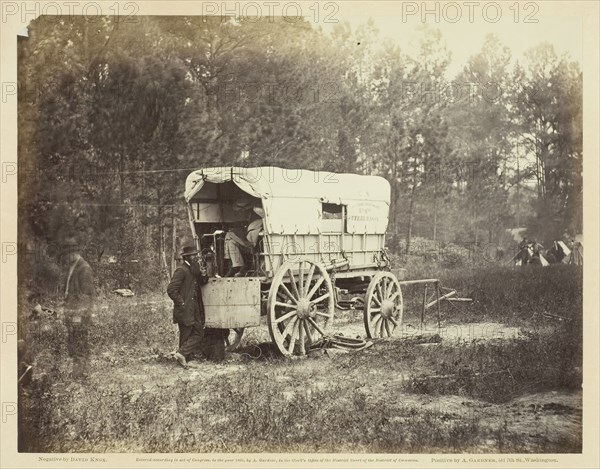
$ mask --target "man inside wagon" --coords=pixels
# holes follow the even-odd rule
[[[224,257],[231,262],[231,266],[226,275],[227,277],[244,275],[248,271],[243,253],[252,253],[256,246],[263,227],[264,210],[260,207],[247,200],[238,200],[233,205],[233,209],[238,212],[242,211],[246,213],[248,224],[244,235],[242,227],[234,227],[227,232],[225,238],[225,244]]]

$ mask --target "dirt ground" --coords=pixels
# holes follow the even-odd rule
[[[393,406],[407,411],[414,410],[420,412],[427,411],[440,413],[443,421],[471,418],[478,420],[480,427],[496,428],[502,423],[507,434],[518,435],[524,452],[538,452],[541,442],[575,441],[580,437],[582,421],[582,393],[552,391],[521,396],[505,403],[495,404],[462,396],[442,395],[433,396],[409,393],[396,392]],[[131,363],[115,366],[113,375],[122,377],[121,382],[124,387],[139,390],[138,394],[145,392],[163,392],[183,382],[194,383],[225,375],[233,375],[246,369],[247,363],[240,363],[240,355],[234,353],[222,364],[203,362],[195,363],[188,371],[168,363],[158,363],[155,359],[141,358],[136,366],[132,367]],[[377,369],[368,375],[369,386],[360,388],[366,399],[391,390],[402,380],[402,376],[392,378]],[[275,380],[289,385],[282,395],[292,401],[300,388],[305,392],[305,385],[295,382],[289,374],[274,375]],[[76,385],[56,384],[54,390],[76,395],[84,390]],[[310,373],[312,367],[317,374],[323,373],[322,361],[306,360],[303,364],[306,373]],[[497,441],[491,439],[476,448],[478,453],[495,452],[498,448]],[[309,388],[323,390],[329,386],[329,380],[323,379],[311,383]],[[102,386],[103,377],[95,374],[91,379],[90,386]],[[207,396],[199,395],[192,405],[201,407]]]
[[[556,391],[526,394],[502,403],[492,403],[464,396],[406,393],[401,390],[401,383],[409,377],[401,374],[390,375],[381,366],[374,366],[364,378],[369,385],[350,383],[357,386],[365,400],[392,393],[395,399],[389,405],[397,410],[422,412],[429,411],[441,416],[443,422],[473,418],[481,426],[493,429],[501,426],[510,438],[519,438],[519,445],[525,451],[538,452],[541,442],[577,441],[581,434],[582,414],[582,393]],[[270,341],[264,320],[262,326],[246,330],[241,346],[244,353],[230,353],[224,362],[216,364],[204,361],[192,361],[188,370],[180,367],[166,354],[133,357],[106,352],[92,360],[92,370],[110,368],[111,382],[117,380],[119,386],[134,390],[133,395],[150,392],[163,393],[184,383],[193,384],[221,377],[234,376],[256,367],[264,367],[270,378],[284,387],[283,398],[292,401],[299,392],[306,393],[307,386],[291,373],[279,370],[277,363],[264,363],[264,357],[248,348],[248,344],[258,344]],[[412,336],[437,337],[437,342],[425,342],[416,346],[417,350],[436,346],[440,343],[468,343],[515,338],[519,336],[519,328],[491,322],[460,324],[443,324],[438,330],[437,323],[426,323],[422,329],[407,320],[403,333],[387,341],[402,341]],[[294,359],[302,369],[302,375],[313,377],[308,390],[316,391],[326,389],[330,384],[329,377],[340,373],[336,368],[336,357],[365,353],[340,350],[329,350],[324,358],[317,360],[306,358]],[[366,337],[360,312],[351,311],[339,313],[331,331],[352,337]],[[53,393],[77,394],[85,391],[76,384],[58,383],[53,385]],[[498,450],[498,436],[477,445],[476,452],[493,452]],[[93,373],[89,385],[102,387],[106,377],[104,373]],[[206,397],[198,396],[190,405],[201,406]],[[374,348],[380,347],[376,342]]]
[[[443,304],[438,325],[436,308],[428,311],[422,324],[420,314],[421,296],[407,291],[402,327],[389,339],[372,340],[372,346],[360,351],[329,349],[311,353],[307,357],[283,359],[274,355],[265,317],[260,326],[246,329],[239,349],[220,363],[192,360],[189,369],[182,369],[171,356],[178,339],[177,327],[172,324],[172,306],[166,295],[153,294],[130,298],[101,297],[90,331],[91,356],[89,381],[72,382],[64,324],[43,314],[38,321],[29,319],[26,331],[34,359],[32,384],[20,395],[20,439],[26,452],[249,452],[450,453],[579,453],[582,447],[582,385],[583,373],[581,275],[571,269],[532,271],[487,271],[450,284],[467,285],[473,302],[453,308]],[[362,311],[337,311],[329,333],[365,339]]]
[[[464,428],[471,420],[477,430],[471,430],[476,440],[470,447],[470,437],[464,436],[462,446],[453,447],[451,441],[438,447],[444,450],[490,453],[517,448],[521,452],[576,451],[581,441],[582,409],[582,391],[559,389],[535,393],[534,382],[530,391],[526,380],[517,378],[518,392],[499,402],[475,398],[442,382],[446,377],[432,364],[445,357],[443,347],[448,347],[458,360],[464,360],[463,348],[481,345],[509,343],[526,332],[517,327],[489,321],[464,323],[443,320],[439,328],[435,318],[429,318],[422,326],[417,315],[403,318],[402,329],[391,338],[373,342],[370,348],[359,352],[334,349],[304,357],[283,359],[273,356],[265,316],[260,326],[246,329],[238,351],[228,354],[224,362],[191,361],[189,369],[179,367],[165,346],[176,341],[176,326],[167,323],[156,326],[167,336],[160,347],[148,341],[146,347],[111,346],[109,341],[91,358],[89,381],[83,384],[68,380],[69,363],[53,364],[55,351],[43,350],[37,357],[35,367],[36,380],[44,373],[55,374],[45,395],[51,395],[54,402],[62,404],[59,411],[49,409],[52,421],[59,422],[71,411],[69,401],[84,406],[94,401],[95,411],[112,413],[120,401],[135,408],[138,397],[140,403],[156,398],[161,406],[192,416],[211,404],[211,398],[203,390],[218,390],[224,385],[240,392],[243,400],[244,386],[254,386],[258,382],[266,383],[266,389],[276,389],[276,405],[283,406],[318,396],[326,396],[336,409],[367,409],[361,418],[370,419],[370,409],[380,409],[383,400],[390,417],[388,424],[403,428],[407,422],[412,425],[426,425],[410,416],[430,416],[427,425],[446,427],[450,436],[454,428]],[[361,311],[337,311],[330,333],[367,339]],[[82,430],[102,434],[101,429],[87,428],[86,422],[66,421],[76,429],[71,431],[73,442],[61,447],[62,451],[88,450],[77,439]],[[407,387],[415,378],[434,381],[426,390]],[[130,446],[116,447],[117,439],[104,448],[108,451],[137,449],[133,433]],[[373,451],[368,444],[349,446],[348,451]],[[112,305],[99,310],[99,316],[111,313]],[[395,353],[407,353],[411,358],[395,359]],[[261,396],[254,394],[251,401],[260,406]],[[185,408],[181,408],[177,396],[184,396]],[[59,325],[44,321],[42,329]],[[501,379],[516,380],[508,371]],[[169,314],[168,304],[164,313],[153,309],[155,314]],[[449,367],[449,377],[459,368]],[[98,324],[108,318],[96,317]],[[226,411],[218,419],[229,418]],[[357,437],[361,442],[370,438]]]

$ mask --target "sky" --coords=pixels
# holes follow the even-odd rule
[[[538,23],[515,23],[511,17],[504,18],[496,23],[477,21],[473,22],[463,21],[452,23],[443,21],[427,23],[431,27],[440,29],[449,49],[452,54],[452,61],[448,69],[448,78],[454,77],[462,68],[469,58],[479,52],[487,34],[494,33],[511,50],[513,59],[521,60],[525,51],[543,42],[551,42],[558,54],[566,53],[581,64],[583,55],[581,18],[565,16],[537,16]],[[418,29],[422,24],[420,18],[403,22],[400,16],[390,15],[371,17],[381,36],[395,41],[401,49],[410,54],[417,49],[420,33]],[[358,25],[367,23],[369,16],[348,16],[338,18],[342,21],[348,21],[354,31]],[[332,28],[332,24],[323,24],[325,30]]]

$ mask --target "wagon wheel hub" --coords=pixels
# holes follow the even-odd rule
[[[393,316],[394,310],[395,312],[395,307],[394,302],[386,299],[382,301],[381,308],[381,314],[384,318],[388,319]]]
[[[300,298],[298,301],[297,310],[297,314],[299,318],[304,319],[315,316],[315,312],[314,312],[308,299],[306,298]]]

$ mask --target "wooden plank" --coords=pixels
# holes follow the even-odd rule
[[[423,279],[421,280],[413,280],[399,281],[400,285],[420,284],[427,283],[434,283],[440,281],[437,279]]]
[[[448,298],[456,294],[456,291],[452,291],[448,293],[441,296],[440,296],[434,300],[426,304],[425,308],[427,309],[435,305],[440,301]]]
[[[427,292],[428,284],[425,284],[423,294],[423,298],[421,315],[420,320],[420,328],[422,331],[423,327],[425,310],[426,310]]]
[[[440,293],[440,281],[436,282],[436,292],[437,314],[438,328],[438,332],[440,331],[441,323],[441,317],[440,300],[441,302]]]

